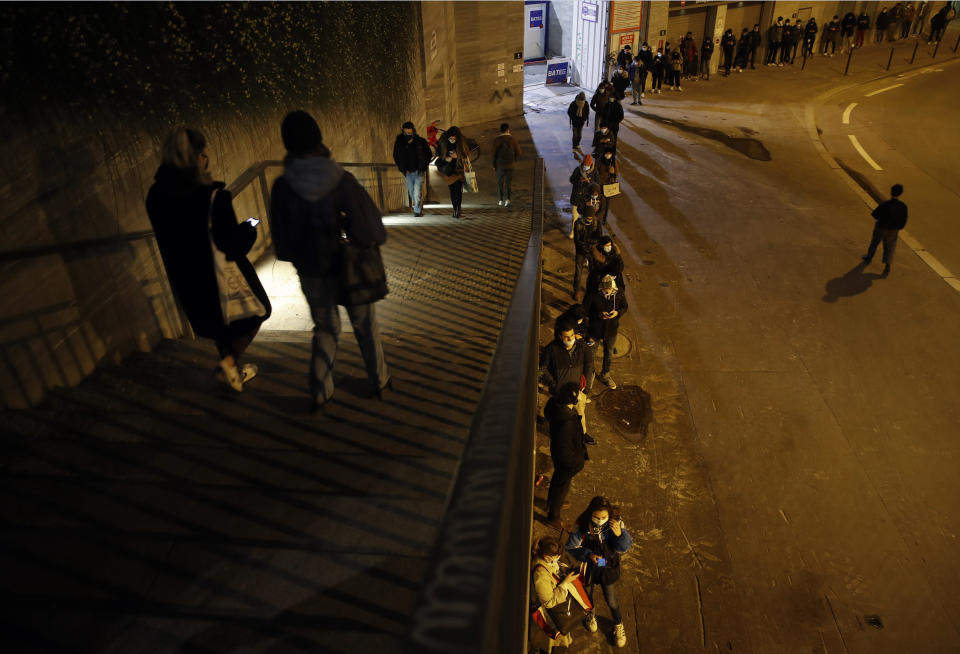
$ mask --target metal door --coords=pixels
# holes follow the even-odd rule
[[[547,2],[541,3],[526,3],[525,8],[524,59],[524,61],[533,61],[545,59],[546,27],[548,18],[547,13]]]

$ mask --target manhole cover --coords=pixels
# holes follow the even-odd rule
[[[622,357],[630,353],[632,345],[630,341],[622,332],[618,332],[616,343],[613,349],[611,356],[614,359]],[[599,355],[602,356],[602,351]]]
[[[616,390],[603,392],[594,402],[597,411],[622,435],[646,437],[652,418],[651,400],[650,395],[639,386],[634,385],[619,386]]]

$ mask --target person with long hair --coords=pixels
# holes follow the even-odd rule
[[[436,166],[438,170],[444,177],[449,189],[454,218],[460,218],[465,171],[470,170],[469,153],[466,142],[458,126],[452,126],[444,133],[439,142],[440,152],[436,161]]]
[[[616,584],[621,575],[620,556],[632,546],[632,539],[620,517],[620,511],[603,496],[595,496],[587,508],[577,519],[576,524],[568,539],[565,548],[575,559],[585,564],[586,590],[592,602],[595,586],[600,585],[614,622],[613,634],[617,647],[625,647],[626,635],[619,603],[616,593]],[[594,610],[588,613],[584,623],[588,632],[595,633],[598,629]]]
[[[271,310],[269,299],[247,255],[257,239],[257,229],[251,221],[238,222],[232,206],[232,197],[222,181],[214,181],[210,173],[205,137],[199,130],[182,126],[176,128],[168,135],[162,149],[162,161],[146,199],[146,207],[171,286],[181,305],[194,332],[199,336],[214,340],[221,359],[216,374],[221,381],[238,391],[257,374],[258,367],[253,363],[240,364],[240,357],[253,340],[263,322],[269,317]],[[237,265],[250,289],[262,305],[263,313],[227,323],[223,315],[210,238],[215,246]]]
[[[549,639],[537,625],[531,625],[529,630],[531,637],[531,652],[540,652],[545,649],[549,652],[557,652],[559,648],[568,648],[573,641],[569,633],[569,624],[560,608],[569,603],[572,584],[579,574],[578,569],[571,569],[561,572],[560,561],[563,549],[559,541],[550,535],[539,539],[533,546],[531,568],[531,613],[541,606],[550,614],[552,620],[561,632],[557,638]]]

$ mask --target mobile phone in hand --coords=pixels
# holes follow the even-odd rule
[[[598,567],[602,567],[606,566],[606,559],[603,557],[599,557],[597,561],[597,565]]]
[[[255,227],[261,222],[260,220],[254,217],[250,217],[245,221]]]

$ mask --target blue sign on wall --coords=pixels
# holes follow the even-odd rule
[[[583,2],[582,7],[581,16],[584,21],[598,23],[598,4],[587,2]]]
[[[547,70],[546,84],[563,84],[567,83],[569,62],[559,62],[557,63],[549,63]]]
[[[529,28],[539,28],[543,26],[543,12],[542,8],[537,10],[531,10],[530,15]]]

